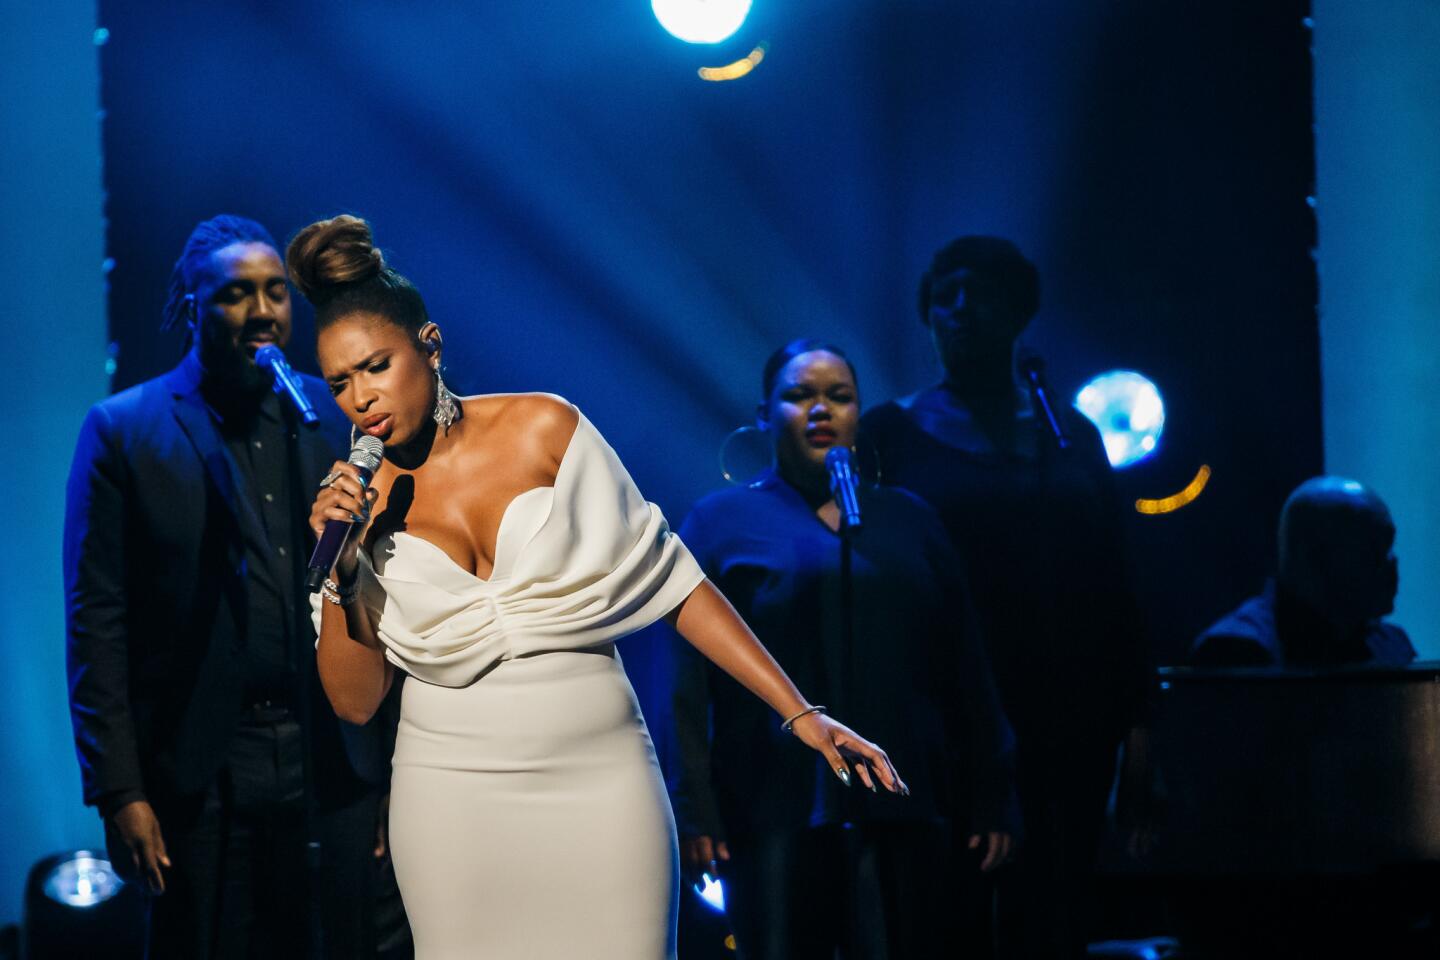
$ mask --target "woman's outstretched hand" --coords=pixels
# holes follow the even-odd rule
[[[822,713],[811,713],[796,719],[792,726],[792,732],[803,742],[823,755],[831,769],[846,786],[851,786],[853,775],[857,775],[866,787],[878,793],[878,785],[893,793],[909,796],[909,789],[899,775],[884,750],[860,736],[840,722]]]

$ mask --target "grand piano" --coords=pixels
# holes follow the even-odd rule
[[[1397,864],[1440,861],[1440,661],[1399,668],[1351,668],[1320,671],[1164,668],[1160,671],[1153,728],[1153,755],[1161,799],[1151,870],[1176,873],[1355,873]]]
[[[1163,668],[1159,673],[1152,727],[1152,754],[1157,796],[1154,848],[1139,864],[1118,855],[1118,837],[1109,844],[1105,869],[1111,878],[1128,878],[1128,888],[1163,892],[1170,927],[1207,946],[1205,957],[1286,956],[1440,957],[1440,931],[1436,930],[1440,867],[1440,662],[1424,662],[1401,668],[1357,667],[1321,670]]]

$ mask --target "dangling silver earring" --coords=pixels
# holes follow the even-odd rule
[[[444,382],[438,364],[434,368],[436,380],[436,396],[435,405],[432,416],[434,420],[446,433],[458,415],[458,409],[454,395],[449,391]]]

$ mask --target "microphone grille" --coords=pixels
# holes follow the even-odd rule
[[[348,458],[348,462],[369,471],[373,474],[378,468],[383,459],[384,449],[382,441],[374,436],[360,436],[353,445]]]
[[[283,354],[278,347],[268,344],[259,348],[256,352],[254,358],[256,365],[263,369],[271,369],[277,361],[283,362]]]
[[[826,453],[826,466],[830,468],[851,466],[853,458],[849,448],[842,446],[834,446]]]

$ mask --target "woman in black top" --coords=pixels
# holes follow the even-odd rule
[[[829,490],[824,456],[833,446],[852,446],[860,416],[854,370],[838,350],[813,341],[797,341],[778,350],[766,367],[759,421],[774,441],[776,468],[754,483],[713,494],[694,507],[680,533],[711,578],[790,675],[825,704],[877,732],[908,779],[909,797],[872,794],[857,782],[845,786],[772,721],[734,681],[695,658],[683,659],[674,705],[681,765],[674,797],[684,864],[694,872],[717,861],[726,883],[727,910],[742,958],[784,960],[843,957],[900,958],[942,956],[953,939],[952,822],[956,817],[984,870],[1007,859],[1015,819],[1009,762],[1009,735],[976,634],[960,563],[932,509],[903,490],[860,485],[861,527],[847,532],[851,629],[847,631],[840,517]]]
[[[1001,941],[1006,957],[1038,958],[1083,956],[1088,891],[1119,743],[1133,729],[1131,759],[1142,759],[1143,733],[1139,733],[1149,674],[1134,600],[1125,571],[1120,504],[1105,451],[1094,425],[1068,407],[1055,411],[1069,445],[1062,451],[1045,418],[1032,411],[1015,375],[1016,340],[1038,308],[1038,272],[1008,240],[966,236],[941,249],[920,284],[920,313],[946,373],[943,383],[868,411],[863,420],[863,442],[876,449],[884,480],[916,492],[936,509],[966,565],[987,649],[1004,706],[1017,734],[1017,780],[1027,839],[1026,854],[1000,886]]]

